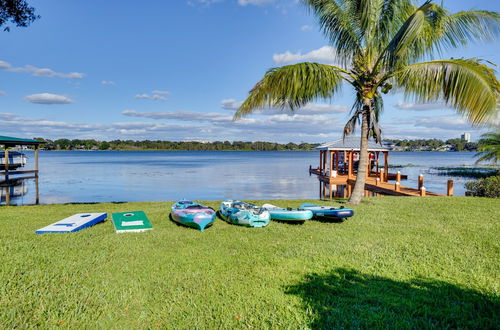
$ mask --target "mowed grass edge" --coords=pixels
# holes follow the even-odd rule
[[[80,204],[0,207],[0,282],[0,328],[26,327],[143,328],[165,327],[184,328],[251,328],[388,327],[496,327],[499,323],[499,235],[500,203],[497,199],[456,197],[452,198],[416,198],[382,197],[365,199],[361,205],[353,207],[356,215],[343,223],[311,221],[299,226],[273,222],[268,227],[256,229],[231,225],[219,219],[203,233],[174,223],[169,220],[171,202]],[[35,235],[35,230],[75,213],[108,212],[108,221],[76,233]],[[141,233],[115,234],[110,213],[144,210],[154,226],[153,230]],[[297,208],[302,202],[313,202],[325,205],[337,205],[343,201],[326,202],[295,200],[253,201]],[[217,209],[220,201],[203,202]]]

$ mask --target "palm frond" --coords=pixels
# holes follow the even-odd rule
[[[475,156],[480,158],[476,160],[476,164],[480,162],[486,161],[490,161],[496,164],[500,161],[500,133],[496,132],[491,132],[482,135],[480,140],[478,142],[478,152]]]
[[[431,0],[427,0],[423,5],[416,9],[410,17],[402,25],[386,47],[379,56],[377,63],[383,62],[385,68],[390,71],[394,69],[397,63],[401,61],[405,64],[407,64],[411,58],[424,53],[424,48],[421,43],[415,43],[421,35],[427,24],[426,19],[427,15],[431,12],[435,5],[431,3]]]
[[[491,68],[476,59],[451,59],[431,61],[410,65],[395,73],[396,82],[405,92],[406,98],[411,98],[420,103],[433,102],[442,100],[447,104],[466,116],[469,121],[474,124],[482,124],[497,114],[500,91],[500,84]]]
[[[377,143],[381,144],[382,142],[382,131],[379,125],[379,120],[381,112],[382,114],[383,108],[383,100],[381,96],[380,95],[376,95],[373,100],[372,109],[370,113],[370,125],[371,123],[370,131],[372,136],[375,140]]]
[[[416,8],[411,3],[411,1],[405,0],[385,0],[382,9],[376,33],[376,43],[379,45],[375,45],[378,51],[382,51],[390,42],[392,38],[411,15],[415,12]]]
[[[379,21],[382,14],[382,10],[384,6],[384,0],[354,0],[356,1],[351,1],[352,3],[353,10],[363,38],[365,47],[369,48],[368,47],[373,39],[376,32]]]
[[[314,15],[318,18],[321,30],[329,40],[331,45],[334,46],[338,57],[344,67],[348,65],[351,60],[362,48],[361,37],[361,32],[358,27],[353,24],[355,21],[353,14],[348,10],[348,6],[341,6],[336,0],[301,0]]]
[[[265,107],[272,107],[296,109],[317,98],[329,99],[340,89],[342,79],[347,79],[342,76],[343,70],[334,66],[315,63],[298,63],[300,64],[291,65],[270,69],[265,75],[263,79],[259,81],[251,91],[246,99],[235,114],[234,119],[240,118],[252,112],[253,110]]]
[[[343,140],[347,136],[354,132],[356,128],[356,125],[359,124],[360,119],[358,118],[361,116],[362,112],[362,110],[357,110],[350,119],[349,119],[344,128],[343,135]]]
[[[489,11],[476,11],[463,11],[444,17],[442,24],[442,33],[437,42],[445,46],[453,48],[466,45],[470,42],[479,41],[488,41],[493,39],[500,31],[500,13]]]

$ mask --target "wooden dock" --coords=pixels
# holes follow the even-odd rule
[[[309,167],[309,174],[318,176],[319,182],[319,195],[321,199],[329,196],[331,200],[333,196],[338,197],[349,198],[353,190],[358,172],[360,151],[360,143],[359,138],[352,137],[348,138],[344,138],[324,144],[316,148],[319,152],[319,165],[317,168]],[[408,179],[407,175],[403,175],[399,171],[396,173],[389,173],[389,153],[390,149],[372,141],[368,141],[366,168],[359,171],[361,174],[366,176],[364,193],[366,197],[383,195],[404,196],[446,196],[444,195],[426,191],[424,184],[424,176],[421,174],[418,178],[418,188],[413,188],[401,185],[401,181]],[[448,179],[447,188],[447,196],[453,196],[453,181]]]
[[[423,189],[409,187],[399,184],[397,180],[406,179],[406,176],[391,173],[387,173],[387,175],[382,179],[373,174],[366,177],[365,190],[375,195],[409,196],[446,196],[446,195],[430,192]],[[309,173],[317,176],[320,183],[320,195],[327,196],[327,190],[329,190],[330,199],[334,195],[333,190],[333,186],[343,186],[342,192],[339,196],[339,190],[337,189],[337,197],[349,197],[356,180],[356,174],[351,174],[350,178],[348,175],[338,174],[334,177],[322,174],[319,169],[310,168]],[[394,180],[394,182],[387,182],[390,180]]]

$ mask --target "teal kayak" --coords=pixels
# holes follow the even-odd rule
[[[312,211],[314,217],[323,217],[340,218],[342,219],[350,217],[354,215],[354,211],[352,209],[341,207],[327,207],[314,204],[310,203],[305,203],[300,206],[300,209]]]
[[[313,216],[313,212],[309,210],[304,210],[288,208],[280,208],[274,205],[270,204],[264,204],[262,207],[266,209],[270,214],[272,220],[275,220],[291,222],[303,222],[312,218]]]
[[[176,222],[202,231],[207,227],[211,226],[215,220],[216,213],[213,209],[203,205],[190,201],[186,200],[182,200],[172,205],[171,210],[172,219]]]
[[[267,226],[271,220],[270,215],[268,211],[253,204],[240,201],[230,200],[226,200],[221,203],[219,211],[220,216],[225,220],[233,224],[256,228],[261,227]]]

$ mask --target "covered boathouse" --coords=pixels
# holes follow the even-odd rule
[[[352,136],[323,144],[315,148],[319,151],[319,166],[314,168],[310,166],[309,171],[310,175],[317,175],[319,182],[319,193],[320,199],[338,197],[348,198],[351,194],[356,180],[360,148],[360,138],[356,136]],[[440,196],[440,194],[427,192],[423,184],[423,176],[419,177],[418,189],[403,186],[400,184],[401,180],[406,180],[407,176],[400,173],[389,173],[389,156],[390,148],[385,147],[372,141],[369,141],[368,148],[369,160],[367,165],[365,191],[365,196],[391,195],[402,196]],[[448,195],[453,195],[453,183],[450,179],[448,183]]]
[[[46,142],[29,139],[25,139],[6,136],[0,136],[0,143],[3,147],[3,152],[0,156],[3,164],[0,164],[0,189],[5,190],[5,202],[8,206],[10,203],[10,197],[14,187],[24,180],[29,179],[35,179],[35,203],[39,204],[39,187],[38,183],[39,171],[39,166],[38,161],[39,157],[39,146]],[[34,168],[29,170],[18,169],[25,165],[25,160],[24,155],[18,152],[14,152],[9,150],[12,147],[34,146]],[[11,164],[14,160],[16,164]]]

